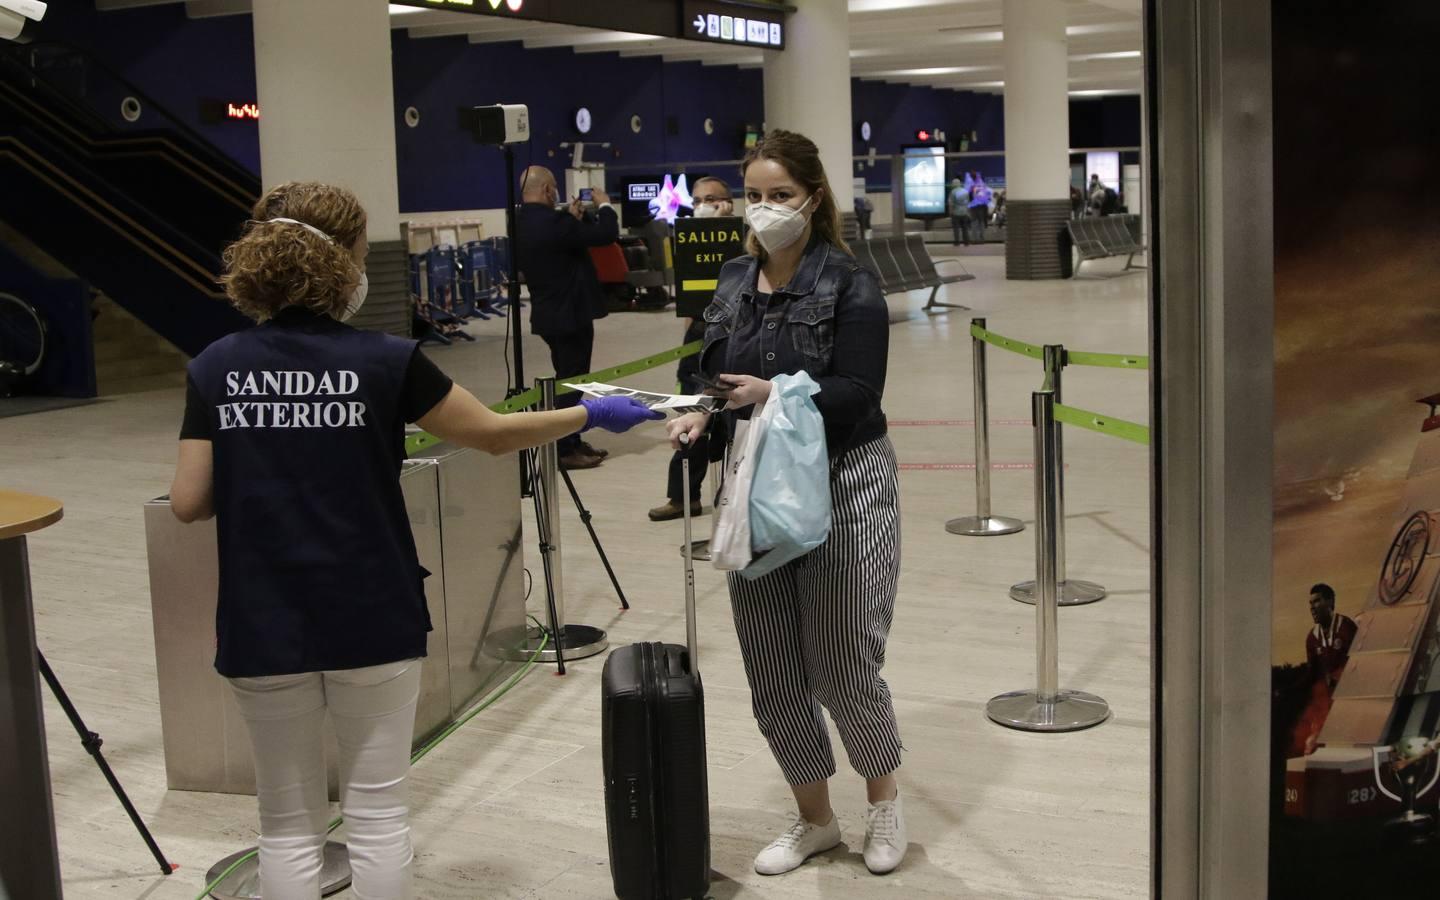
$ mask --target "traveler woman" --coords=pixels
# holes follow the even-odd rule
[[[905,855],[906,834],[896,782],[901,746],[890,692],[881,672],[900,571],[897,467],[881,406],[888,350],[888,310],[874,275],[856,264],[840,236],[840,217],[815,144],[799,134],[774,130],[746,155],[742,169],[750,228],[749,254],[724,265],[714,299],[703,315],[707,324],[700,366],[712,378],[728,386],[728,409],[743,417],[768,396],[772,376],[804,370],[821,386],[815,402],[824,419],[829,453],[833,510],[831,537],[813,552],[752,582],[732,572],[727,583],[756,719],[794,794],[800,812],[794,824],[757,856],[754,868],[763,875],[786,872],[841,842],[841,832],[830,805],[828,780],[836,770],[821,708],[834,720],[853,768],[866,779],[869,808],[863,858],[876,874],[892,871]],[[668,424],[672,441],[686,433],[694,441],[706,425],[703,414],[690,414]]]
[[[430,363],[414,342],[345,325],[366,297],[366,216],[357,199],[346,190],[321,184],[289,182],[261,198],[245,233],[225,250],[223,286],[232,304],[261,324],[215,341],[189,364],[188,395],[171,498],[174,514],[184,522],[216,516],[219,558],[216,669],[229,680],[252,739],[261,827],[259,846],[261,890],[267,900],[316,900],[326,831],[327,782],[320,728],[328,712],[338,739],[341,797],[356,898],[394,899],[411,897],[411,847],[405,786],[428,619],[419,564],[399,484],[405,421],[448,440],[498,454],[534,446],[595,425],[619,432],[655,415],[636,403],[586,400],[574,409],[500,416]]]

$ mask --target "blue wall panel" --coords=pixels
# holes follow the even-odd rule
[[[67,0],[51,3],[39,39],[67,42],[94,55],[251,172],[259,173],[258,124],[253,121],[231,121],[209,125],[201,121],[199,106],[201,98],[253,103],[256,97],[253,32],[249,15],[187,19],[184,4],[173,4],[108,13],[97,13],[93,0]],[[149,110],[131,127],[119,115],[119,100],[125,95],[97,74],[89,80],[94,108],[113,124],[140,129],[164,127],[165,121]]]
[[[523,102],[531,108],[534,139],[518,148],[518,162],[546,164],[560,176],[571,155],[557,145],[578,139],[572,115],[582,104],[591,110],[594,124],[588,140],[612,142],[610,149],[588,148],[587,158],[616,166],[652,164],[659,173],[666,162],[735,158],[741,154],[744,127],[764,120],[762,72],[603,54],[577,54],[567,48],[527,49],[517,43],[471,45],[464,37],[416,39],[397,28],[392,42],[400,198],[402,211],[491,208],[503,205],[505,190],[500,152],[474,144],[457,126],[460,107],[500,102]],[[70,41],[97,54],[252,172],[260,168],[256,122],[201,123],[198,109],[200,98],[251,100],[256,96],[252,27],[248,15],[189,20],[180,4],[97,14],[91,2],[52,3],[46,36]],[[996,95],[852,80],[853,152],[894,153],[921,128],[945,130],[954,150],[962,133],[979,132],[973,150],[1004,149],[1003,99]],[[1139,98],[1120,97],[1071,101],[1071,146],[1135,145],[1139,140]],[[1004,175],[1003,157],[966,159],[963,167],[990,177]],[[890,185],[889,164],[857,167],[873,190]],[[403,109],[413,105],[422,113],[419,126],[411,130],[402,120]],[[858,123],[868,119],[873,131],[869,144],[859,139]],[[640,134],[633,133],[628,122],[637,113],[644,120]],[[703,120],[715,119],[714,135],[704,134]],[[119,102],[103,103],[114,116]],[[679,131],[669,134],[670,119]]]
[[[614,165],[653,164],[660,169],[665,161],[736,158],[742,150],[744,124],[761,122],[763,97],[760,72],[692,64],[665,64],[656,58],[624,58],[616,54],[577,54],[568,49],[526,49],[518,43],[471,45],[464,38],[412,39],[398,31],[393,46],[396,110],[415,106],[422,116],[418,127],[410,129],[397,119],[401,204],[405,211],[487,208],[503,206],[505,195],[500,151],[477,145],[455,125],[461,107],[503,102],[527,104],[531,110],[532,140],[517,147],[518,166],[531,162],[550,167],[560,179],[572,153],[558,145],[582,138],[574,127],[574,113],[581,105],[591,110],[593,125],[586,142],[610,142],[611,148],[588,147],[585,159]],[[705,135],[702,124],[707,116],[715,121],[714,135]],[[631,116],[641,116],[641,132],[631,131]],[[668,134],[669,117],[673,118],[679,134]]]

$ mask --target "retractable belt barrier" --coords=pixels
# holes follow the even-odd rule
[[[1028,731],[1068,731],[1100,724],[1110,716],[1105,700],[1082,692],[1062,690],[1058,682],[1058,608],[1096,602],[1106,597],[1106,589],[1097,583],[1068,578],[1066,567],[1064,485],[1065,471],[1062,423],[1143,445],[1151,443],[1147,426],[1061,403],[1063,372],[1067,365],[1148,371],[1151,362],[1147,356],[1066,350],[1062,345],[1033,345],[989,330],[985,319],[971,321],[974,366],[977,515],[947,521],[946,530],[961,535],[984,536],[1013,533],[1024,528],[1020,521],[991,516],[986,344],[1042,362],[1045,371],[1042,389],[1032,395],[1032,423],[1034,430],[1036,578],[1012,586],[1011,598],[1037,606],[1036,688],[1002,694],[988,703],[987,716],[999,725]]]
[[[578,382],[600,381],[605,382],[615,381],[699,353],[703,346],[703,341],[696,341],[639,359],[615,366],[576,376],[572,380]],[[541,403],[541,390],[537,386],[490,406],[493,411],[503,414],[513,413],[537,406]],[[442,442],[442,439],[425,432],[418,432],[407,437],[405,444],[406,456],[412,456],[422,450]],[[575,392],[573,388],[558,384],[555,391],[557,396]]]

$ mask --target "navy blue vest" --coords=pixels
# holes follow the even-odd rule
[[[211,415],[219,566],[216,669],[227,678],[355,668],[424,656],[430,623],[423,592],[423,579],[399,483],[404,435],[400,397],[414,342],[358,329],[292,308],[275,321],[217,340],[190,363],[189,372]]]

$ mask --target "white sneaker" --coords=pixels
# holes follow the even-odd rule
[[[905,856],[908,840],[899,793],[894,800],[870,805],[867,814],[867,826],[863,855],[867,867],[872,874],[886,874],[897,868]]]
[[[832,849],[841,842],[841,832],[837,817],[832,814],[831,822],[824,826],[816,825],[799,816],[788,830],[758,854],[754,863],[755,872],[764,875],[778,875],[794,870],[804,863],[809,857]]]

